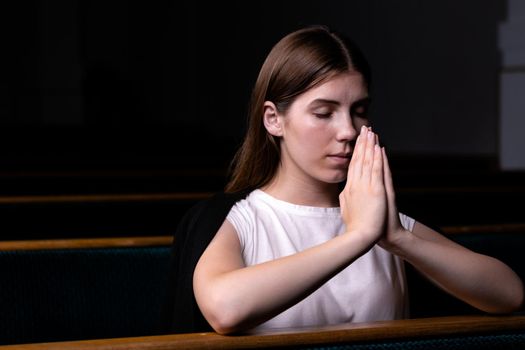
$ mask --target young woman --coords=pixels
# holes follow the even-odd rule
[[[475,253],[449,240],[423,224],[397,211],[391,174],[386,154],[367,120],[368,104],[369,69],[358,49],[350,41],[322,26],[301,29],[286,36],[274,46],[263,65],[253,91],[246,138],[234,161],[233,174],[225,192],[236,193],[212,220],[221,221],[217,227],[210,225],[205,214],[185,226],[208,225],[205,229],[213,231],[197,245],[182,236],[180,242],[187,250],[201,244],[184,274],[192,276],[194,297],[205,320],[217,333],[228,333],[255,328],[267,329],[407,318],[407,290],[403,263],[408,262],[447,292],[481,310],[491,313],[508,313],[522,306],[524,294],[522,281],[508,266],[493,258]]]

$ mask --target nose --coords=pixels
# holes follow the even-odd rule
[[[345,114],[340,116],[339,120],[336,126],[336,137],[337,141],[342,142],[349,142],[355,140],[358,134],[354,124],[353,118],[349,114]]]

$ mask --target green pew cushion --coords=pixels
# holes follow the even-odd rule
[[[160,312],[165,299],[166,281],[170,250],[169,246],[157,247],[68,249],[64,250],[0,251],[0,273],[4,282],[0,288],[0,344],[7,344],[137,336],[154,334],[159,326]]]

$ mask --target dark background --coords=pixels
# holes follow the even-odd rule
[[[351,36],[362,48],[372,67],[372,123],[389,151],[402,209],[436,222],[436,209],[449,208],[440,223],[520,221],[516,208],[505,211],[512,216],[494,215],[493,206],[480,213],[479,202],[501,205],[509,200],[508,194],[523,193],[523,175],[500,171],[498,166],[499,76],[502,69],[498,40],[499,27],[508,17],[506,1],[487,0],[317,1],[156,1],[148,2],[116,1],[44,0],[0,4],[1,57],[0,62],[0,196],[206,192],[220,191],[225,183],[228,163],[243,137],[248,98],[265,55],[282,36],[307,24],[326,24]],[[139,207],[114,201],[93,207],[88,204],[14,204],[7,199],[3,213],[10,231],[35,232],[49,226],[49,232],[74,232],[114,234],[154,232],[170,232],[189,202],[145,202]],[[452,187],[489,188],[490,193],[467,203],[458,198],[440,196]],[[466,207],[471,219],[460,220]],[[419,208],[434,203],[426,212]],[[127,228],[119,230],[127,220]]]
[[[506,17],[505,1],[317,1],[211,2],[175,1],[167,2],[77,1],[26,1],[2,6],[2,57],[0,88],[0,123],[3,146],[0,163],[4,169],[23,167],[62,169],[99,167],[104,169],[124,165],[132,167],[177,166],[181,162],[193,166],[221,165],[240,141],[244,130],[246,104],[260,65],[273,44],[285,34],[304,25],[320,23],[330,25],[351,35],[364,50],[373,68],[373,122],[391,152],[405,154],[497,156],[498,94],[498,77],[500,62],[497,39],[498,26]]]

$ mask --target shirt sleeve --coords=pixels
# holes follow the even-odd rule
[[[411,232],[412,232],[416,221],[412,218],[402,213],[399,213],[400,221],[403,227],[407,230]]]
[[[248,242],[250,242],[250,237],[248,237],[250,233],[253,226],[253,218],[245,200],[240,200],[242,201],[236,203],[231,209],[226,218],[232,225],[236,231],[241,246],[241,250],[244,251]]]

